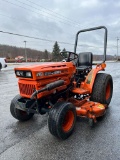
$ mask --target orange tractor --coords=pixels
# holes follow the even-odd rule
[[[106,66],[105,62],[106,58],[107,34],[107,29],[103,26],[98,27],[81,30],[77,33],[75,43],[74,52],[67,52],[68,56],[65,62],[46,63],[42,64],[19,67],[15,68],[15,72],[18,82],[20,94],[14,97],[11,102],[10,109],[12,116],[20,121],[24,121],[28,120],[33,117],[34,114],[43,114],[48,113],[48,127],[51,134],[61,139],[67,139],[72,133],[74,129],[76,121],[77,116],[89,118],[88,119],[91,126],[97,122],[98,117],[102,117],[104,115],[112,97],[113,87],[113,81],[111,75],[99,71],[104,71]],[[78,35],[83,32],[96,30],[103,29],[105,30],[104,39],[104,55],[103,62],[94,66],[92,61],[93,57],[92,52],[87,52],[76,54],[76,51],[78,39]],[[63,53],[61,51],[61,56]]]

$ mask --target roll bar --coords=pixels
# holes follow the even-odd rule
[[[106,27],[104,26],[100,26],[98,27],[90,28],[81,30],[77,32],[75,40],[74,51],[75,54],[76,52],[78,40],[78,35],[83,32],[92,31],[96,30],[103,29],[105,30],[104,37],[104,57],[103,62],[107,61],[106,60],[106,56],[107,42],[107,32],[108,32]]]

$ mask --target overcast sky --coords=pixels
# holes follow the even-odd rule
[[[120,0],[76,0],[72,1],[68,0],[0,0],[0,30],[3,31],[21,34],[39,38],[51,40],[51,42],[44,41],[21,37],[0,33],[0,44],[6,44],[20,47],[24,47],[24,41],[27,41],[27,47],[39,50],[47,49],[48,51],[52,51],[53,45],[56,40],[59,44],[61,51],[64,47],[68,50],[73,51],[74,47],[75,36],[78,30],[104,25],[108,28],[108,46],[107,53],[113,55],[117,54],[117,42],[116,37],[120,36]],[[91,51],[97,53],[103,52],[103,30],[98,32],[93,32],[82,34],[79,40],[79,45],[85,45],[85,47],[82,46],[78,48],[77,52],[84,51]],[[72,43],[70,44],[63,44],[59,42]]]

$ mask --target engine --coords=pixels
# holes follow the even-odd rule
[[[54,63],[48,63],[33,65],[26,66],[22,67],[19,67],[15,68],[15,73],[17,78],[19,78],[18,82],[20,94],[23,97],[30,98],[30,97],[35,90],[39,90],[43,88],[48,84],[54,82],[58,80],[64,80],[64,84],[56,89],[57,90],[46,91],[37,95],[39,99],[40,97],[46,96],[52,93],[57,91],[58,92],[65,89],[70,85],[71,81],[73,78],[76,71],[76,69],[75,65],[71,62],[56,62]]]

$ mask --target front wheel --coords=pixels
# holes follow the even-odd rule
[[[10,107],[10,111],[12,116],[18,120],[21,121],[26,121],[32,118],[34,114],[32,113],[28,114],[27,112],[17,109],[15,106],[19,104],[17,102],[19,98],[20,100],[21,96],[20,95],[16,95],[11,102]]]
[[[96,76],[96,77],[93,88],[91,96],[90,100],[91,99],[93,101],[98,102],[100,103],[109,105],[109,104],[111,101],[113,90],[113,81],[111,75],[103,73],[98,73]]]
[[[61,139],[63,139],[63,140],[68,138],[72,133],[74,129],[76,121],[76,110],[72,103],[68,102],[57,102],[54,107],[50,110],[48,120],[48,127],[51,134]]]

